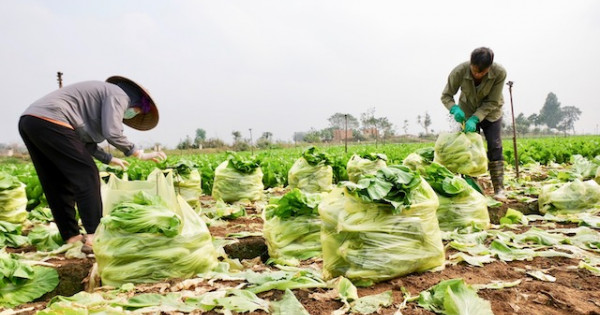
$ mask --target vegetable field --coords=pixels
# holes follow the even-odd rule
[[[132,160],[127,171],[99,165],[103,184],[104,217],[95,237],[94,254],[81,253],[82,243],[63,244],[32,166],[27,162],[9,161],[0,164],[0,291],[1,314],[121,314],[125,313],[290,314],[600,314],[600,136],[519,140],[520,177],[514,173],[512,143],[505,141],[505,181],[507,200],[497,201],[487,196],[493,194],[483,149],[474,144],[481,139],[445,140],[433,143],[350,146],[346,154],[343,146],[299,148],[262,151],[256,153],[182,154],[173,151],[167,160],[159,164]],[[459,174],[479,174],[474,184]],[[458,163],[464,152],[470,153],[466,161]]]

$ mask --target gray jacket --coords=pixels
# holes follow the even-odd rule
[[[90,153],[97,159],[106,164],[112,159],[112,155],[105,152],[98,146],[89,144],[96,144],[105,140],[127,156],[131,155],[138,149],[123,135],[123,114],[131,102],[130,97],[117,85],[101,81],[86,81],[66,86],[51,93],[36,101],[27,108],[23,114],[48,118],[69,124],[75,131],[88,148],[93,148]]]

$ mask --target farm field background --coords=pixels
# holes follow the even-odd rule
[[[462,278],[470,285],[481,286],[477,295],[489,301],[495,314],[600,314],[600,270],[595,260],[589,261],[586,257],[599,257],[600,248],[598,211],[592,211],[587,220],[576,217],[542,216],[540,212],[537,198],[543,185],[549,183],[566,183],[573,180],[571,158],[576,154],[590,160],[600,155],[600,136],[579,136],[532,139],[519,139],[518,147],[522,176],[516,181],[512,166],[513,156],[511,139],[504,139],[508,201],[503,203],[489,202],[490,219],[494,225],[489,231],[476,231],[489,249],[494,241],[505,241],[512,246],[504,255],[492,250],[488,254],[489,260],[483,263],[467,263],[461,254],[472,253],[458,245],[460,236],[447,234],[444,241],[446,264],[443,270],[411,274],[364,287],[359,287],[357,292],[360,297],[391,292],[391,303],[379,305],[378,314],[435,314],[414,302],[402,303],[444,280]],[[255,156],[260,160],[266,197],[263,201],[235,205],[244,208],[244,214],[238,216],[216,215],[204,216],[214,241],[233,259],[237,259],[239,269],[261,272],[293,271],[292,274],[304,273],[299,269],[287,269],[267,264],[268,255],[263,234],[263,211],[270,197],[278,197],[287,192],[288,172],[306,146],[296,148],[256,151]],[[109,296],[119,296],[126,299],[153,294],[177,293],[179,302],[193,294],[198,295],[217,289],[233,288],[250,280],[226,279],[213,275],[213,280],[204,279],[174,280],[152,284],[139,284],[132,288],[115,290],[109,287],[95,288],[94,292],[103,294],[106,302]],[[388,165],[401,164],[404,158],[421,148],[432,147],[434,143],[410,143],[377,145],[350,145],[346,153],[343,146],[322,146],[317,148],[332,157],[333,183],[348,180],[346,165],[353,154],[374,152],[386,154]],[[97,279],[87,276],[95,260],[93,256],[78,259],[66,258],[64,252],[39,258],[57,268],[62,279],[77,274],[86,279],[85,284],[72,282],[70,288],[63,287],[42,297],[33,303],[26,303],[4,311],[10,313],[32,313],[44,309],[52,296],[72,294],[91,286]],[[168,160],[157,166],[164,168],[184,162],[197,168],[201,175],[202,196],[196,209],[200,213],[213,210],[218,206],[211,196],[216,167],[226,160],[226,153],[202,154],[183,154],[179,151],[171,151]],[[324,285],[316,274],[302,274],[319,285],[296,286],[292,292],[310,314],[329,314],[343,308],[346,303],[333,293],[330,285]],[[15,176],[27,185],[28,209],[39,208],[45,202],[31,163],[14,160],[3,160],[0,170]],[[174,313],[179,312],[200,312],[175,303],[149,301],[137,305],[132,302],[120,308],[133,311]],[[125,171],[128,180],[145,180],[157,164],[130,160],[133,164]],[[590,227],[592,240],[585,243],[585,255],[571,247],[577,242],[568,240],[578,235],[581,226]],[[282,300],[285,290],[256,291],[259,299],[266,301]],[[530,216],[510,224],[499,224],[510,208]],[[38,251],[35,246],[25,245],[18,247],[4,247],[7,252],[32,256]],[[314,258],[302,262],[299,267],[319,271],[322,267],[322,259]],[[486,193],[490,195],[489,177],[483,176],[477,179]],[[121,170],[99,166],[103,175],[114,172],[119,178],[125,175]],[[266,314],[270,308],[255,300],[258,306],[251,314]],[[523,243],[516,242],[518,235],[525,235]],[[249,157],[251,152],[239,152],[240,156]],[[96,306],[110,304],[96,301]],[[537,256],[532,252],[546,252]]]

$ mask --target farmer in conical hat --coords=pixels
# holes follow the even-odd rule
[[[458,123],[465,123],[464,132],[478,132],[482,129],[487,143],[487,153],[490,175],[494,190],[494,198],[502,201],[506,200],[503,183],[504,171],[501,133],[502,129],[502,107],[504,103],[502,92],[507,74],[505,69],[500,65],[494,62],[494,54],[492,50],[486,47],[480,47],[472,51],[470,60],[460,64],[451,71],[441,97],[442,102]],[[458,102],[453,98],[460,88],[461,92]]]
[[[146,89],[132,80],[119,76],[113,76],[104,81],[87,81],[73,84],[52,92],[31,104],[20,117],[19,132],[28,150],[60,233],[64,241],[68,243],[83,241],[85,251],[91,251],[93,236],[102,216],[102,207],[99,172],[93,157],[104,163],[122,167],[128,166],[128,161],[114,157],[97,145],[105,140],[127,156],[134,156],[142,160],[150,160],[159,161],[167,158],[164,152],[145,152],[127,139],[123,132],[123,124],[139,130],[150,130],[157,125],[159,117],[156,105]],[[76,204],[87,235],[81,235],[75,213]]]

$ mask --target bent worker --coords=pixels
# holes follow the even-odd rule
[[[27,108],[20,118],[18,126],[20,134],[28,150],[55,221],[63,240],[68,243],[83,241],[85,251],[91,251],[94,234],[102,216],[102,207],[99,172],[93,157],[106,164],[124,167],[128,165],[127,161],[117,158],[102,150],[98,144],[105,140],[127,156],[134,156],[142,160],[150,160],[159,161],[167,158],[164,152],[152,152],[146,153],[127,139],[123,133],[123,124],[138,130],[149,130],[157,125],[159,118],[158,111],[154,102],[147,91],[140,85],[129,79],[119,76],[113,76],[104,81],[87,81],[73,84],[57,90],[36,101]],[[77,206],[82,223],[87,235],[81,235],[76,215],[75,206]]]
[[[491,49],[482,46],[472,51],[470,61],[463,62],[453,69],[449,75],[447,83],[442,93],[441,101],[459,123],[465,123],[464,132],[478,132],[482,129],[487,143],[488,166],[494,191],[494,197],[499,200],[505,200],[503,183],[504,171],[504,161],[501,135],[503,114],[502,109],[504,102],[502,93],[506,76],[506,71],[502,66],[494,62],[494,54]],[[457,103],[453,97],[460,88],[461,92]]]

